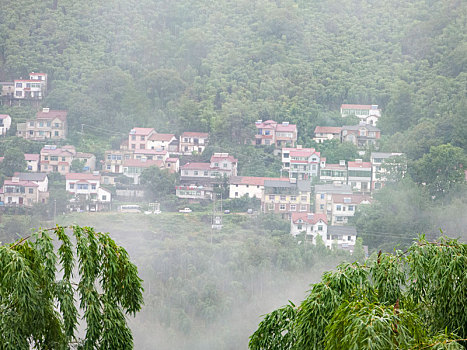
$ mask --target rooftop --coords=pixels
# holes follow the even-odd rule
[[[136,127],[132,129],[131,128],[130,135],[140,135],[145,136],[150,134],[156,131],[152,128],[146,128]]]
[[[369,109],[367,110],[374,109],[378,109],[378,105],[368,105],[350,104],[342,104],[341,107],[341,109]]]
[[[36,118],[39,119],[53,119],[57,118],[61,120],[62,121],[66,121],[67,117],[67,111],[63,110],[51,110],[47,108],[43,108],[43,110],[36,113]]]
[[[344,204],[361,204],[362,202],[366,203],[370,203],[371,201],[371,197],[366,195],[356,194],[346,195],[348,194],[334,194],[333,197],[333,203]]]
[[[90,173],[69,173],[65,175],[66,180],[81,180],[85,181],[92,180],[100,180],[100,176],[98,173],[97,175]]]
[[[261,177],[239,176],[235,176],[230,178],[230,184],[247,185],[260,186],[264,186],[264,182],[267,180],[273,180],[289,182],[289,178],[281,178]]]
[[[195,170],[210,170],[210,163],[192,162],[194,163],[187,163],[179,168],[181,168],[181,170],[186,170],[190,169]]]
[[[172,140],[175,136],[174,134],[170,134],[154,133],[149,138],[149,140],[154,141],[167,141],[167,142]]]
[[[371,166],[372,166],[370,162],[365,162],[353,161],[355,162],[349,161],[348,164],[348,168],[371,168]]]
[[[320,221],[327,224],[327,219],[326,214],[322,213],[311,213],[293,212],[291,216],[291,218],[292,222],[296,223],[300,220],[307,223],[314,225]]]
[[[39,161],[40,157],[40,155],[38,154],[31,154],[25,153],[24,156],[26,161]]]
[[[315,130],[314,131],[315,134],[322,133],[327,133],[338,134],[340,133],[342,128],[341,127],[323,126],[316,126]]]
[[[304,192],[310,192],[311,190],[311,185],[309,181],[305,180],[296,180],[296,184],[290,181],[294,179],[289,179],[289,181],[283,181],[283,180],[279,178],[280,179],[269,180],[265,180],[264,183],[265,189],[266,187],[273,188],[297,188],[299,191]]]
[[[353,226],[328,226],[328,234],[335,235],[344,235],[346,236],[351,235],[355,236],[357,235],[357,231],[355,227]]]
[[[47,174],[45,173],[33,173],[19,172],[15,172],[14,175],[14,177],[18,177],[21,181],[43,181],[47,178]]]
[[[327,184],[322,184],[324,185],[315,185],[315,193],[319,193],[338,194],[352,194],[352,189],[350,185]]]
[[[209,134],[204,132],[183,132],[181,136],[182,137],[193,137],[204,138],[208,138]]]

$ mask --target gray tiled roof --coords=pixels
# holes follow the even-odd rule
[[[355,227],[353,226],[328,226],[328,234],[337,235],[342,235],[346,236],[347,235],[357,235],[357,231]]]
[[[321,193],[342,194],[352,194],[352,189],[350,185],[337,185],[339,186],[332,184],[324,184],[322,185],[315,185],[315,193]]]
[[[24,181],[44,181],[44,180],[47,176],[47,174],[45,173],[29,173],[24,172],[20,173],[15,173],[14,176],[19,178],[19,180]]]

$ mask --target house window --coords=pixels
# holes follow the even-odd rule
[[[227,168],[227,163],[223,163],[223,167],[226,168]]]
[[[39,122],[39,127],[43,127],[44,125],[44,123],[43,122]]]
[[[337,216],[336,219],[337,222],[343,222],[343,217],[341,216]]]
[[[307,211],[307,205],[301,205],[300,207],[300,211]]]
[[[184,170],[184,175],[188,175],[189,174],[188,170]]]
[[[290,199],[292,201],[296,201],[296,196],[291,196]]]
[[[349,205],[348,207],[348,211],[354,211],[354,206],[353,205]]]
[[[58,161],[58,156],[51,156],[50,159],[52,161]]]
[[[74,189],[74,184],[72,183],[70,183],[69,186],[70,189]]]
[[[132,141],[136,141],[136,135],[132,135],[132,139],[131,137]]]
[[[64,162],[66,160],[65,157],[62,157],[62,161]]]
[[[31,171],[32,170],[32,166],[30,165],[28,165],[27,168],[28,171]]]
[[[77,187],[78,190],[88,190],[88,184],[78,184]]]
[[[135,149],[136,147],[135,143],[134,145],[133,143],[131,146],[132,149]]]
[[[60,125],[59,123],[55,123],[54,125],[57,129],[58,127],[59,129]]]
[[[325,194],[321,194],[320,197],[320,199],[324,199],[325,198]]]
[[[103,195],[102,198],[103,201],[106,201],[107,197],[106,195]]]
[[[307,196],[301,196],[301,201],[307,201]]]
[[[16,88],[22,88],[22,83],[16,83]]]
[[[57,131],[55,131],[54,134],[54,136],[58,137],[59,136],[59,132]]]
[[[96,184],[92,184],[91,187],[92,190],[95,190],[96,188]]]
[[[337,211],[341,211],[342,209],[341,205],[337,205],[336,208]]]
[[[141,141],[144,141],[145,140],[145,136],[141,136]]]
[[[29,188],[28,190],[29,194],[33,194],[34,191],[33,188]]]
[[[214,163],[214,166],[217,167],[219,166],[219,163]]]
[[[145,144],[140,144],[140,149],[145,149]]]
[[[268,203],[268,210],[274,210],[274,203]]]
[[[320,204],[320,209],[323,210],[324,210],[324,204]]]
[[[238,197],[238,192],[235,192],[235,197]]]
[[[286,210],[286,205],[284,204],[280,204],[279,209],[282,210]]]
[[[34,121],[30,121],[32,122],[29,122],[30,127],[34,127]]]
[[[323,225],[318,225],[318,231],[323,231]]]
[[[111,165],[107,165],[106,168],[107,170],[111,170]]]
[[[208,171],[204,171],[204,176],[208,176]],[[238,185],[237,186],[238,188]]]
[[[286,196],[285,195],[281,195],[280,198],[281,201],[285,201],[286,200]]]
[[[292,211],[296,211],[297,210],[297,206],[295,204],[291,204],[290,206],[290,210]]]
[[[351,236],[348,236],[348,240],[351,241]]]
[[[297,229],[300,230],[302,230],[303,226],[304,225],[300,224],[298,226],[297,224]]]
[[[198,175],[198,171],[194,171],[194,175],[197,176]]]
[[[46,123],[47,127],[51,127],[51,122],[49,121]]]
[[[269,200],[275,200],[275,195],[269,195]]]

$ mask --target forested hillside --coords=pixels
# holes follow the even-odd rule
[[[69,110],[70,127],[109,142],[109,135],[116,139],[135,125],[155,127],[157,131],[176,132],[187,130],[209,131],[213,140],[235,143],[244,143],[253,133],[252,122],[257,119],[288,120],[298,124],[300,141],[306,145],[316,124],[334,125],[340,123],[337,112],[341,103],[377,103],[384,110],[380,126],[386,136],[383,148],[406,152],[411,159],[420,158],[431,146],[449,142],[466,150],[467,134],[466,112],[467,78],[466,2],[460,0],[442,1],[323,0],[319,1],[278,0],[274,1],[106,0],[88,1],[54,0],[40,1],[20,0],[0,8],[0,81],[27,75],[29,71],[43,71],[49,74],[49,94],[43,105]],[[75,133],[75,142],[79,143],[84,136]],[[16,111],[8,111],[14,119]]]

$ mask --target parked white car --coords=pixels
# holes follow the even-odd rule
[[[190,213],[193,211],[189,208],[182,208],[184,209],[180,209],[179,212],[182,213]]]

